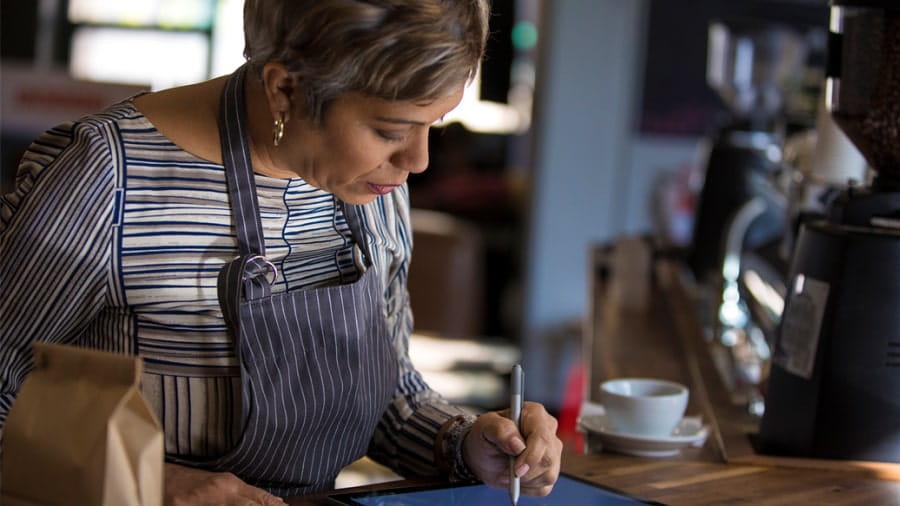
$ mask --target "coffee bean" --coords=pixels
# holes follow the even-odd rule
[[[893,178],[900,177],[900,12],[879,10],[859,10],[850,8],[846,11],[842,41],[840,78],[832,111],[835,120],[879,174]]]

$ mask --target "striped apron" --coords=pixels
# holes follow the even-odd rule
[[[398,381],[397,359],[382,311],[383,290],[372,263],[367,241],[364,236],[362,209],[357,206],[342,205],[355,241],[364,253],[366,270],[357,281],[347,284],[272,294],[270,285],[277,270],[266,258],[255,185],[248,148],[244,94],[245,64],[230,77],[222,93],[219,122],[223,156],[240,255],[221,269],[218,278],[218,298],[239,359],[242,390],[242,434],[235,447],[220,457],[209,460],[169,459],[175,462],[211,470],[232,472],[243,480],[279,496],[296,495],[333,488],[334,479],[340,469],[365,454],[374,429],[389,404]]]

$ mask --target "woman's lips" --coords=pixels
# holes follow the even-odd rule
[[[366,183],[369,190],[373,193],[380,195],[384,195],[391,192],[395,188],[400,185],[393,184],[387,185],[371,183]]]

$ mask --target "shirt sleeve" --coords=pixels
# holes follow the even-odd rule
[[[69,123],[47,131],[32,144],[24,155],[19,166],[15,190],[0,198],[0,337],[0,434],[17,391],[33,366],[31,344],[37,340],[58,343],[75,343],[87,324],[104,304],[104,291],[110,268],[110,246],[115,180],[109,143],[94,125]]]
[[[476,417],[462,408],[450,404],[438,393],[431,389],[411,362],[408,353],[409,339],[413,329],[413,319],[406,282],[411,248],[411,230],[408,201],[405,186],[395,193],[397,237],[403,240],[403,253],[390,279],[387,294],[388,321],[393,323],[390,329],[398,354],[399,381],[393,400],[379,422],[369,449],[369,456],[405,476],[446,476],[453,480],[473,479],[472,475],[463,462],[460,449],[461,442]]]

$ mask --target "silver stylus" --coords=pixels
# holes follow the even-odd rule
[[[517,364],[513,368],[511,374],[511,382],[510,389],[511,393],[510,410],[510,418],[514,422],[521,433],[521,415],[523,403],[524,374],[521,365]],[[509,492],[512,505],[516,506],[520,495],[520,478],[516,476],[515,467],[515,457],[509,456],[510,477]]]

